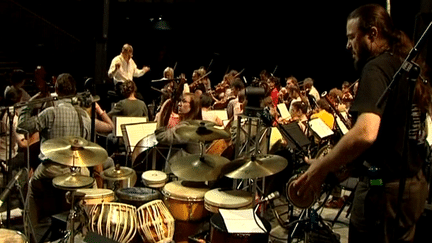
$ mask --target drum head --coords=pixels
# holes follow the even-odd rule
[[[311,207],[314,204],[315,200],[315,196],[313,191],[308,191],[303,195],[297,195],[297,191],[293,189],[293,183],[298,177],[298,175],[291,177],[287,184],[287,196],[289,201],[295,206],[299,208],[304,209]]]
[[[186,199],[189,201],[203,201],[205,193],[210,190],[209,189],[208,187],[193,187],[185,186],[183,182],[181,181],[172,181],[174,182],[167,183],[164,187],[162,191],[163,195],[175,199]]]
[[[144,185],[154,188],[159,188],[164,186],[168,178],[166,173],[156,170],[147,170],[149,171],[145,171],[142,175],[142,178]]]
[[[137,207],[138,207],[146,203],[156,199],[160,199],[162,194],[158,191],[153,189],[141,187],[131,187],[129,188],[123,188],[116,190],[116,194],[120,201],[126,203],[131,204]]]
[[[8,229],[0,228],[0,243],[27,243],[28,241],[25,235],[22,233],[18,231]]]
[[[208,191],[205,195],[205,203],[212,205],[217,207],[230,209],[235,208],[240,208],[245,207],[252,204],[253,201],[251,193],[245,191],[239,190],[230,190],[224,191],[219,188]]]
[[[114,192],[112,190],[108,189],[101,189],[85,188],[83,189],[77,189],[78,194],[79,193],[83,193],[85,194],[84,199],[85,203],[90,205],[99,204],[105,202],[110,202],[115,200]]]

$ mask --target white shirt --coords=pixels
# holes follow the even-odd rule
[[[108,73],[108,76],[114,80],[114,85],[115,85],[120,82],[131,81],[133,80],[133,77],[140,77],[144,75],[145,71],[142,69],[138,69],[136,64],[135,63],[132,58],[128,62],[123,58],[121,54],[117,56],[112,60]],[[120,64],[120,68],[117,70],[115,70],[115,66],[117,63]]]

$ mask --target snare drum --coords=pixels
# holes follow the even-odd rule
[[[239,190],[232,190],[224,191],[219,188],[208,191],[205,195],[205,208],[209,211],[213,213],[219,213],[219,209],[239,209],[252,208],[253,199],[251,193],[245,191]]]
[[[131,205],[120,203],[101,203],[103,204],[94,205],[90,211],[89,218],[89,230],[112,240],[123,243],[130,242],[134,237],[136,233],[137,227],[136,212],[136,207]]]
[[[0,243],[28,243],[27,237],[22,233],[18,231],[8,229],[0,228]]]
[[[139,232],[143,240],[147,242],[154,243],[165,242],[168,240],[172,241],[173,239],[175,226],[173,217],[164,203],[160,200],[155,200],[139,207],[137,211],[137,215],[138,225]]]
[[[141,187],[132,187],[128,188],[123,188],[116,190],[116,194],[120,202],[128,204],[133,205],[137,208],[146,203],[156,199],[161,199],[162,197],[161,193],[158,191],[153,189]]]
[[[170,211],[174,218],[178,220],[189,221],[196,221],[201,219],[208,215],[208,211],[204,208],[204,196],[207,191],[209,191],[209,187],[191,187],[183,185],[181,181],[173,181],[165,185],[162,191],[164,202]]]
[[[163,188],[166,183],[168,179],[168,178],[167,174],[161,171],[155,170],[147,170],[149,171],[145,171],[142,175],[142,180],[144,185],[151,188]]]

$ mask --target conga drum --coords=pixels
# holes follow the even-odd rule
[[[27,243],[29,242],[26,236],[22,233],[18,231],[8,229],[0,228],[0,243]]]
[[[205,208],[209,211],[213,213],[219,213],[219,209],[239,209],[252,208],[253,203],[253,199],[251,193],[246,191],[238,190],[221,190],[221,188],[217,188],[206,192],[205,197]]]
[[[143,205],[139,207],[137,211],[138,229],[141,236],[144,241],[152,243],[160,243],[165,242],[169,240],[173,240],[175,226],[173,217],[164,203],[160,200],[154,200]]]
[[[222,243],[226,242],[233,243],[261,243],[268,242],[270,236],[266,233],[228,233],[225,223],[221,214],[214,214],[210,219],[210,243]],[[271,226],[267,220],[260,218],[267,232],[271,232]]]
[[[127,188],[121,188],[116,191],[116,195],[118,198],[119,202],[129,204],[134,206],[138,208],[139,207],[144,204],[157,199],[161,199],[162,197],[161,193],[157,190],[149,188],[139,187],[131,187]]]
[[[298,195],[296,190],[294,188],[293,184],[295,181],[299,176],[299,174],[292,176],[286,185],[286,191],[287,199],[295,206],[299,208],[304,209],[311,207],[315,202],[315,196],[313,191],[311,190],[306,192],[302,195]]]
[[[163,196],[163,200],[166,205],[170,211],[172,215],[176,220],[189,221],[197,221],[202,219],[208,215],[208,211],[204,208],[204,196],[207,191],[209,191],[209,188],[201,186],[199,187],[193,187],[185,182],[179,181],[173,181],[165,185],[162,191]]]
[[[89,231],[93,232],[118,242],[125,243],[130,242],[134,237],[136,233],[137,228],[136,211],[136,207],[131,205],[120,203],[101,203],[103,204],[94,205],[90,211],[89,218]]]

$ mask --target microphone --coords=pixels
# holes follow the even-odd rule
[[[262,203],[270,201],[276,199],[280,197],[280,193],[277,191],[270,193],[268,196],[263,199],[264,200],[259,201],[259,203]]]
[[[26,169],[24,168],[20,170],[8,184],[5,189],[0,195],[0,207],[1,207],[9,195],[11,191],[12,188],[15,184],[20,178],[23,173]]]

